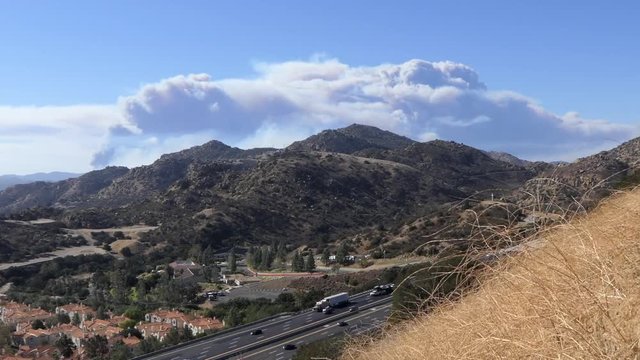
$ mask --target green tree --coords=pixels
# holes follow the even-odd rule
[[[216,264],[211,264],[209,265],[208,265],[203,268],[203,272],[207,281],[210,282],[215,282],[219,280],[220,274],[220,270]]]
[[[130,248],[128,247],[123,247],[120,252],[122,256],[127,257],[131,257],[133,254]]]
[[[191,330],[187,325],[185,325],[182,330],[180,336],[181,334],[180,338],[181,342],[183,342],[191,340],[194,338],[193,332]]]
[[[330,255],[331,257],[330,251],[328,247],[327,247],[323,250],[322,255],[322,261],[325,266],[326,266],[329,264],[330,260]]]
[[[109,360],[126,360],[131,358],[132,354],[130,349],[125,345],[123,341],[120,340],[114,344],[109,355]]]
[[[224,318],[226,328],[227,327],[233,327],[241,324],[242,322],[242,315],[240,309],[238,309],[234,307],[231,307]]]
[[[347,259],[348,253],[346,246],[347,245],[343,242],[344,243],[340,244],[337,250],[336,255],[336,262],[341,264],[343,265],[347,265],[348,263]]]
[[[175,345],[180,343],[181,339],[180,331],[175,327],[173,327],[166,336],[163,341],[163,344],[171,346],[171,345]]]
[[[231,273],[235,273],[237,269],[236,260],[235,247],[232,247],[229,253],[228,260],[228,268]]]
[[[76,347],[70,338],[65,334],[63,334],[54,344],[56,348],[64,358],[69,357],[73,354],[73,351]]]
[[[270,270],[272,265],[273,259],[274,257],[273,252],[271,247],[266,247],[262,249],[262,254],[261,269],[264,270]]]
[[[298,268],[299,260],[300,255],[298,251],[295,251],[291,263],[291,268],[293,272],[297,272],[301,270]]]
[[[315,260],[313,251],[310,250],[306,258],[306,260],[304,266],[304,271],[309,272],[313,272],[316,268]]]
[[[134,355],[140,355],[152,352],[158,350],[162,347],[162,345],[158,339],[156,337],[150,336],[150,337],[143,339],[140,344],[136,350],[136,354]]]
[[[7,353],[12,353],[12,349],[11,347],[13,342],[12,341],[11,331],[9,327],[6,325],[0,323],[0,353],[4,352]]]
[[[56,319],[59,325],[60,324],[69,324],[71,321],[70,316],[69,318],[68,314],[61,313],[56,315]]]
[[[263,269],[262,268],[262,249],[259,247],[257,247],[254,252],[253,257],[253,265],[254,269],[259,270]]]
[[[296,267],[298,272],[304,271],[305,264],[305,260],[303,255],[299,253],[298,254],[296,261]]]
[[[278,245],[276,256],[278,260],[282,263],[285,263],[286,261],[287,250],[286,249],[286,245],[284,242],[284,240],[280,240],[279,244]]]
[[[81,322],[81,320],[79,314],[79,313],[75,312],[72,318],[72,319],[71,323],[76,326],[79,326]]]
[[[34,320],[31,324],[32,329],[36,330],[39,329],[45,329],[46,327],[43,321],[38,319],[36,320]]]
[[[193,261],[196,262],[200,262],[201,260],[202,254],[202,250],[201,245],[197,244],[196,244],[192,246],[191,247],[188,252],[188,258]]]
[[[201,264],[206,266],[214,264],[214,254],[213,250],[209,244],[202,253],[201,260]]]
[[[107,354],[109,353],[109,349],[108,342],[105,336],[97,335],[88,339],[85,344],[85,350],[87,354],[90,359],[105,359]]]

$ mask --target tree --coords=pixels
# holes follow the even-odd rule
[[[97,335],[88,339],[85,344],[85,349],[87,354],[90,359],[104,359],[107,354],[108,354],[109,350],[108,342],[105,336]]]
[[[300,254],[298,253],[300,252],[296,251],[293,256],[291,263],[291,267],[293,272],[299,272],[300,270],[298,267]]]
[[[136,355],[140,355],[152,352],[158,350],[162,347],[162,345],[159,340],[155,337],[153,335],[142,340],[140,344],[136,350]]]
[[[113,347],[109,355],[109,360],[126,360],[131,358],[131,350],[126,346],[122,340],[116,342]]]
[[[270,270],[271,268],[274,256],[273,253],[272,248],[268,247],[266,247],[262,250],[262,254],[261,269],[264,270]]]
[[[215,282],[219,281],[220,274],[220,270],[216,264],[211,264],[209,265],[208,265],[203,268],[203,272],[207,281],[210,282]]]
[[[73,354],[73,350],[77,347],[75,345],[69,337],[65,334],[63,334],[54,344],[57,349],[64,358],[69,357]]]
[[[231,307],[224,318],[225,324],[225,326],[229,327],[233,327],[241,324],[242,322],[242,315],[240,309],[238,309],[234,307]]]
[[[13,342],[12,341],[11,331],[9,327],[3,324],[0,324],[0,353],[4,352],[5,353],[11,353],[12,349],[11,348]]]
[[[69,324],[71,321],[70,316],[69,318],[68,314],[61,313],[56,315],[56,319],[59,325],[60,324]]]
[[[254,269],[259,270],[262,268],[262,249],[259,247],[257,247],[254,252],[253,257],[253,265]]]
[[[228,268],[231,273],[235,273],[237,269],[236,264],[236,260],[235,249],[236,248],[232,247],[229,253],[228,260]]]
[[[71,321],[73,325],[78,326],[80,325],[81,321],[80,317],[78,312],[75,312],[72,318],[72,321]]]
[[[309,251],[309,253],[307,256],[304,266],[304,271],[309,272],[313,272],[316,268],[315,260],[313,251]]]
[[[127,257],[131,257],[133,255],[132,252],[129,247],[123,247],[120,252],[121,252],[122,256]]]
[[[181,342],[192,340],[194,337],[193,333],[189,327],[185,324],[181,332],[180,336]]]
[[[276,255],[277,260],[282,264],[286,264],[286,257],[287,253],[286,249],[286,245],[284,242],[284,240],[280,240],[277,250]]]
[[[305,263],[304,257],[302,254],[298,253],[297,261],[296,263],[296,267],[298,272],[304,271]]]
[[[322,261],[325,266],[326,266],[329,264],[330,260],[330,251],[328,247],[324,249],[322,253]]]
[[[202,253],[201,260],[202,265],[210,265],[214,264],[214,261],[213,250],[209,244]]]
[[[347,259],[348,253],[345,243],[343,242],[338,248],[336,254],[336,262],[337,262],[343,265],[347,265],[348,263]]]
[[[44,329],[46,328],[45,325],[42,320],[36,319],[38,320],[34,320],[31,324],[32,329],[36,330],[39,329]]]
[[[175,345],[181,342],[181,336],[179,330],[175,327],[173,327],[166,336],[163,341],[163,344],[168,345]]]

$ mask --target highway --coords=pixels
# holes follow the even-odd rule
[[[169,360],[185,360],[189,359],[206,360],[228,359],[243,353],[244,358],[255,352],[257,356],[259,350],[272,347],[273,344],[280,344],[290,339],[297,341],[309,341],[327,336],[335,331],[335,324],[347,316],[352,319],[365,321],[369,310],[363,309],[369,307],[377,307],[373,314],[377,317],[383,316],[384,310],[377,309],[390,303],[391,299],[390,295],[371,297],[367,294],[361,294],[351,298],[351,305],[338,309],[331,315],[313,311],[308,311],[292,315],[284,316],[258,323],[253,327],[245,327],[207,338],[173,349],[140,357],[138,359]],[[347,313],[350,306],[357,306],[362,309],[356,313]],[[260,329],[264,332],[260,335],[249,335],[253,329]],[[322,331],[317,334],[311,332],[320,328],[329,329],[325,336]],[[298,337],[305,334],[311,337],[299,340]],[[341,327],[341,332],[350,327]],[[260,360],[264,357],[255,357]]]
[[[391,309],[391,303],[386,304],[362,311],[346,318],[340,319],[349,325],[343,327],[337,326],[335,322],[297,334],[295,337],[284,340],[278,341],[269,345],[253,350],[231,358],[234,360],[288,360],[292,358],[296,350],[284,350],[282,345],[289,344],[293,344],[297,347],[320,340],[325,339],[344,332],[354,336],[365,331],[378,327],[384,323]]]

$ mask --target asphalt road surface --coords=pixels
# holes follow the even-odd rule
[[[284,344],[292,344],[298,347],[310,343],[321,340],[346,332],[354,336],[365,331],[381,326],[386,319],[391,308],[391,304],[387,303],[382,305],[356,313],[349,317],[339,320],[346,322],[347,326],[341,327],[337,325],[337,321],[323,326],[299,333],[294,337],[279,341],[252,351],[230,358],[236,360],[288,360],[292,358],[296,350],[283,350]]]
[[[143,357],[144,359],[163,360],[185,360],[189,359],[208,360],[228,359],[241,354],[246,358],[248,354],[291,340],[300,341],[299,336],[309,333],[311,339],[319,339],[329,335],[334,329],[337,322],[344,319],[353,319],[365,322],[369,320],[366,316],[370,310],[366,310],[367,307],[376,307],[373,313],[376,317],[383,316],[385,310],[380,310],[382,306],[390,304],[391,300],[390,295],[372,297],[367,294],[362,294],[351,298],[351,305],[338,309],[330,315],[319,312],[311,311],[304,312],[294,315],[283,316],[260,323],[252,328],[245,327],[240,329],[192,343],[175,349]],[[348,313],[348,309],[352,306],[358,306],[360,311],[356,313]],[[313,329],[329,329],[325,336],[322,331],[316,334],[311,334]],[[259,328],[264,332],[260,335],[250,335],[251,331]],[[339,327],[342,332],[350,327]],[[289,359],[293,354],[287,354]],[[260,359],[265,357],[256,357]]]

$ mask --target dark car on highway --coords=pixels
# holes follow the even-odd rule
[[[296,345],[292,344],[286,344],[282,346],[282,349],[285,350],[294,350],[296,349]]]
[[[254,335],[259,335],[263,333],[262,329],[256,329],[250,332],[252,333],[249,334]]]
[[[341,321],[337,323],[337,326],[343,327],[348,325],[348,323],[343,321]]]

